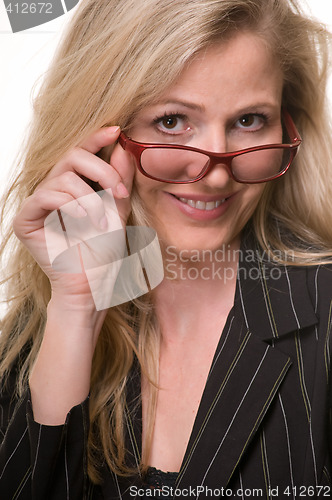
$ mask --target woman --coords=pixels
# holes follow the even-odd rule
[[[12,252],[8,272],[10,306],[2,327],[1,352],[3,441],[1,448],[0,498],[36,499],[129,498],[137,496],[264,497],[329,496],[331,468],[329,381],[330,317],[331,189],[326,170],[330,169],[330,138],[325,94],[328,34],[323,28],[305,17],[294,0],[143,0],[138,6],[129,0],[83,0],[35,103],[35,119],[25,151],[22,169],[8,196],[18,207],[13,229],[21,244]],[[51,266],[45,243],[45,217],[71,202],[71,215],[105,231],[110,229],[109,215],[95,189],[112,192],[122,225],[150,226],[158,232],[166,274],[161,284],[143,297],[102,311],[95,305],[86,273],[65,273]]]

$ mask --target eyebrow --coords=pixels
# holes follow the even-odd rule
[[[165,99],[167,100],[160,101],[155,104],[158,105],[162,105],[171,104],[180,105],[187,108],[197,111],[203,112],[206,108],[202,105],[183,100],[175,99]]]
[[[174,98],[175,99],[167,99],[155,103],[156,106],[161,105],[173,104],[182,106],[196,111],[203,112],[206,110],[203,104],[194,103],[192,102]],[[235,114],[244,114],[249,113],[254,111],[258,108],[263,108],[276,109],[277,103],[273,101],[272,102],[268,101],[259,101],[252,104],[251,103],[235,111]]]

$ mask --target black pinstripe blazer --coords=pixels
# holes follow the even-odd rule
[[[242,245],[235,299],[217,348],[177,482],[178,492],[165,491],[167,498],[222,498],[230,495],[234,498],[330,498],[332,465],[330,363],[332,311],[332,268],[327,266],[300,268],[269,265],[251,242]],[[0,450],[0,500],[40,500],[125,499],[140,498],[140,477],[121,479],[104,468],[102,487],[92,487],[86,475],[86,443],[88,424],[88,401],[70,410],[65,426],[54,427],[40,426],[34,422],[28,392],[24,399],[10,403],[10,384],[0,400],[3,440]],[[140,381],[138,370],[134,370],[128,385],[127,409],[126,413],[128,460],[134,466],[139,461],[141,446],[141,409],[138,404]]]

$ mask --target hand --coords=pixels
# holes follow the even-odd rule
[[[131,208],[129,194],[130,194],[135,170],[131,159],[122,149],[120,145],[115,145],[114,154],[116,164],[110,165],[95,154],[103,148],[112,145],[116,142],[120,131],[118,127],[109,127],[100,129],[89,136],[77,147],[68,152],[54,167],[31,196],[26,199],[14,220],[14,231],[17,236],[28,249],[50,280],[53,294],[61,296],[66,301],[79,298],[84,304],[92,302],[89,284],[84,273],[76,274],[58,271],[52,267],[46,245],[45,234],[45,220],[50,213],[59,209],[63,210],[75,221],[81,219],[101,230],[105,229],[107,225],[107,214],[105,210],[106,204],[85,180],[90,180],[98,183],[103,190],[110,190],[116,199],[117,212],[124,227]]]

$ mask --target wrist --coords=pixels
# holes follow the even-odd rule
[[[94,304],[89,301],[85,301],[78,297],[59,295],[53,293],[47,307],[47,323],[52,324],[56,324],[63,329],[63,331],[71,332],[71,336],[76,332],[80,335],[89,335],[89,334],[95,338],[99,333],[107,313],[107,310],[97,311]]]

